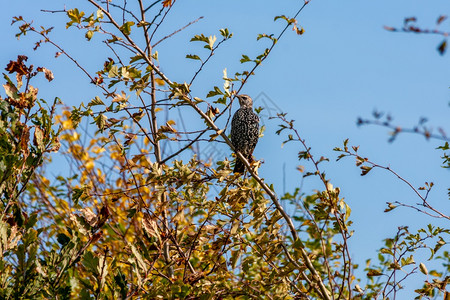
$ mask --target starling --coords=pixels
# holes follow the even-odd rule
[[[237,95],[236,97],[239,99],[240,107],[235,113],[232,119],[231,128],[231,141],[236,151],[239,151],[250,163],[252,160],[252,154],[259,138],[259,118],[253,110],[253,102],[250,96],[246,95]],[[245,169],[244,163],[237,157],[235,165],[234,172],[239,173],[243,173]]]

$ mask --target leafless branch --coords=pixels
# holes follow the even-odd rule
[[[164,37],[153,45],[152,48],[156,47],[158,44],[167,39],[171,37],[185,29],[191,25],[194,24],[200,20],[203,19],[203,16],[200,17],[196,19],[197,20],[192,21],[183,27]]]

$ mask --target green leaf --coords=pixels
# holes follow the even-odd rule
[[[225,29],[220,29],[220,33],[225,39],[229,39],[230,38],[233,36],[233,33],[229,33],[229,32],[228,28],[223,28]]]
[[[380,276],[384,274],[380,271],[375,269],[369,269],[368,273],[367,274],[368,277]]]
[[[111,66],[110,71],[109,69],[108,76],[109,78],[118,77],[119,73],[118,68],[116,65],[112,65],[114,66]]]
[[[130,58],[130,64],[134,63],[135,62],[143,59],[143,56],[139,55],[137,55]]]
[[[89,102],[88,106],[94,106],[101,105],[105,105],[101,99],[97,96]]]
[[[122,299],[125,299],[127,295],[128,290],[126,276],[121,273],[120,268],[117,273],[114,277],[114,282],[118,285],[120,289],[120,293],[122,297]]]
[[[236,268],[236,265],[241,255],[241,251],[239,250],[235,250],[237,251],[231,251],[231,255],[230,262],[231,266],[233,269]]]
[[[258,34],[257,39],[258,40],[262,39],[263,38],[267,38],[271,40],[275,43],[277,42],[277,39],[273,37],[273,34],[267,35],[269,34],[262,33],[264,34]]]
[[[215,86],[213,91],[209,91],[206,97],[209,98],[209,97],[213,97],[219,95],[223,95],[224,93],[216,86]]]
[[[197,60],[201,60],[201,59],[198,55],[192,54],[188,54],[187,53],[186,58],[191,59]]]
[[[67,23],[66,24],[66,28],[68,28],[75,23],[80,24],[82,17],[86,14],[82,11],[80,12],[76,7],[75,9],[71,9],[67,11],[67,16],[72,20]]]
[[[4,85],[3,86],[5,90],[6,95],[11,98],[16,99],[18,98],[18,91],[16,87],[16,86],[9,82]]]
[[[131,27],[135,24],[133,21],[129,21],[125,23],[119,28],[123,34],[128,35],[130,35],[131,31]]]
[[[190,41],[192,42],[193,41],[200,41],[204,42],[209,43],[209,39],[205,36],[202,34],[200,35],[196,35],[192,38],[191,39]]]
[[[127,218],[131,219],[132,218],[133,218],[137,211],[137,210],[133,208],[134,209],[129,209],[128,211]]]
[[[99,263],[99,259],[92,254],[93,253],[89,251],[84,254],[82,263],[84,267],[94,274],[96,276],[98,273],[97,268]]]
[[[26,229],[30,229],[31,228],[37,223],[38,217],[37,213],[32,213],[34,214],[31,214],[26,223]]]
[[[401,260],[401,265],[402,267],[408,265],[414,264],[415,263],[414,259],[412,255],[409,255],[411,256],[405,258],[404,256]]]
[[[63,247],[69,243],[71,239],[69,238],[71,237],[69,237],[63,233],[59,233],[57,236],[57,239],[58,243],[62,245]]]
[[[240,60],[241,63],[243,63],[251,61],[251,59],[246,55],[242,55],[242,58]]]
[[[439,149],[444,150],[449,150],[450,149],[449,144],[448,142],[445,142],[444,146],[440,146],[435,149]]]
[[[107,116],[102,113],[101,112],[98,116],[94,117],[94,122],[97,126],[99,128],[100,132],[103,132],[104,128],[105,128],[106,122],[108,118]]]
[[[289,23],[290,24],[294,23],[297,21],[293,18],[289,18],[284,15],[279,15],[281,16],[277,16],[274,18],[274,22],[275,21],[279,19],[282,19]]]

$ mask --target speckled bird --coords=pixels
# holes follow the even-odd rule
[[[253,102],[250,96],[244,94],[235,96],[239,99],[240,107],[235,113],[232,119],[231,128],[231,141],[236,151],[239,151],[249,162],[253,162],[252,154],[258,141],[259,135],[259,118],[253,110]],[[234,172],[239,173],[243,173],[245,169],[244,163],[237,157]]]

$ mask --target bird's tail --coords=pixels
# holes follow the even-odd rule
[[[244,163],[238,158],[236,158],[236,162],[235,164],[234,171],[232,172],[237,173],[244,173],[245,167]]]
[[[235,173],[244,173],[245,169],[245,164],[238,158],[240,157],[236,157],[236,161],[234,170],[232,171]],[[246,158],[250,164],[253,160],[253,158],[251,154],[248,158],[247,156]]]

